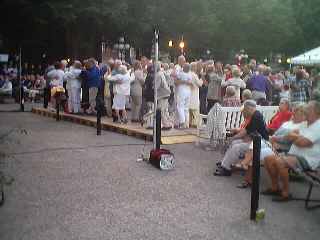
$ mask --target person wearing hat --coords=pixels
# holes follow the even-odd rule
[[[252,140],[252,134],[259,133],[263,139],[268,140],[269,137],[263,115],[256,109],[256,102],[252,100],[245,100],[243,107],[243,114],[245,119],[250,119],[250,121],[245,128],[241,129],[236,135],[232,137],[232,143],[230,147],[227,151],[221,163],[217,163],[218,167],[213,175],[218,176],[231,176],[232,172],[231,171],[231,167],[239,161],[240,156],[243,156],[249,149],[250,145],[250,141],[244,140],[248,138]]]

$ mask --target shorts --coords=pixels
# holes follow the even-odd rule
[[[298,168],[304,171],[308,171],[312,170],[310,166],[305,158],[301,156],[296,156],[296,157],[298,161]]]
[[[125,110],[126,100],[126,95],[116,94],[115,95],[113,100],[113,104],[112,109],[117,110]]]
[[[310,171],[312,170],[306,159],[304,157],[295,155],[290,155],[288,156],[292,156],[296,158],[297,160],[297,168],[302,171],[304,172],[305,171]]]

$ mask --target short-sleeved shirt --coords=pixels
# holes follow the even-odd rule
[[[292,88],[291,90],[291,94],[290,99],[292,103],[299,103],[299,102],[303,103],[308,101],[308,90],[310,86],[309,82],[307,80],[303,79],[299,81],[297,80],[291,83],[296,86],[297,89],[293,90]]]
[[[255,111],[251,118],[251,120],[250,122],[246,127],[247,134],[252,134],[256,132],[260,134],[263,139],[268,140],[269,140],[269,136],[267,131],[266,126],[263,115],[258,111]]]
[[[300,156],[304,157],[308,163],[310,167],[314,170],[320,166],[320,119],[315,122],[307,127],[300,130],[300,135],[304,137],[313,143],[312,147],[299,147],[293,144],[289,152],[289,154]]]

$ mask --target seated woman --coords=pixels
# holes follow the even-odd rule
[[[278,130],[283,123],[288,121],[290,120],[292,116],[292,112],[290,111],[290,107],[289,100],[284,98],[280,100],[279,109],[279,111],[275,114],[270,123],[270,124],[267,125],[268,132],[271,134],[272,134],[277,130]]]
[[[265,157],[276,154],[272,151],[283,151],[288,152],[293,142],[288,139],[289,133],[295,130],[305,128],[307,124],[306,122],[305,109],[305,105],[299,105],[294,108],[293,112],[293,116],[291,120],[282,124],[280,128],[276,131],[274,135],[269,138],[271,145],[272,143],[272,148],[264,142],[262,140],[261,147],[260,158],[261,162]],[[237,169],[238,168],[246,170],[246,173],[244,182],[237,186],[240,188],[245,188],[251,185],[252,179],[252,171],[251,166],[253,158],[253,143],[252,143],[249,150],[245,154],[244,160],[240,163],[235,165]]]
[[[225,107],[240,107],[241,105],[241,100],[236,95],[236,90],[234,86],[228,86],[226,89],[226,93],[224,98],[223,101],[222,106]]]

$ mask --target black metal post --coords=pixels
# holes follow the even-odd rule
[[[156,114],[156,149],[158,150],[160,149],[161,141],[161,110],[159,109],[157,109]]]
[[[99,136],[101,135],[101,131],[102,127],[101,122],[102,112],[104,108],[103,91],[104,90],[100,89],[101,91],[100,90],[96,98],[96,102],[97,116],[97,136]]]
[[[252,220],[256,220],[256,214],[259,207],[259,192],[260,172],[260,161],[261,141],[261,136],[256,134],[254,135],[253,136],[253,159],[252,174],[252,178],[251,199],[251,204],[250,219]]]
[[[101,134],[101,109],[102,108],[98,107],[97,112],[97,136],[100,136]]]
[[[20,90],[20,109],[23,113],[24,111],[24,90],[23,85],[21,85]]]
[[[56,121],[60,121],[60,114],[59,116],[60,106],[59,101],[56,97]]]
[[[46,87],[45,86],[43,95],[44,101],[44,105],[43,103],[44,108],[47,108],[48,106],[48,99],[49,89]]]
[[[20,46],[19,53],[19,80],[20,96],[19,101],[20,99],[20,109],[23,113],[24,111],[24,90],[22,82],[22,58],[21,60],[22,56],[22,50]]]

